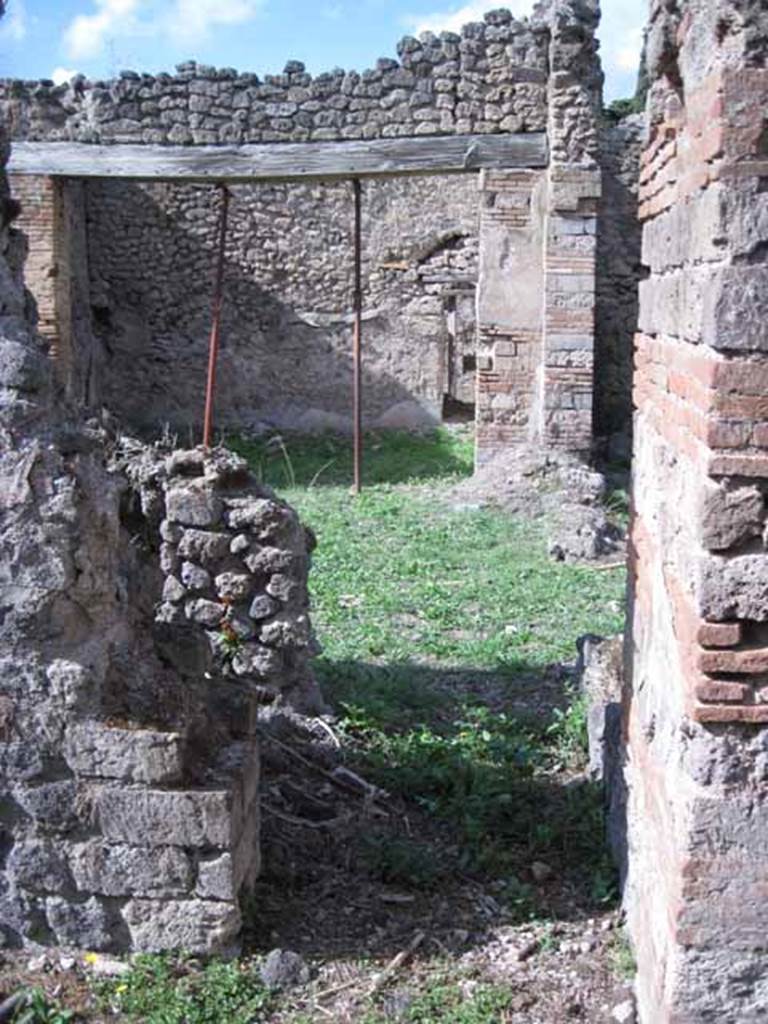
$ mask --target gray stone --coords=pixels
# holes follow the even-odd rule
[[[247,599],[254,587],[254,581],[252,575],[232,572],[224,572],[215,577],[215,586],[218,598],[233,601],[239,601]]]
[[[116,932],[114,920],[106,906],[97,898],[93,897],[83,902],[75,902],[53,896],[47,898],[45,902],[46,917],[59,945],[70,946],[98,951],[112,949],[119,941],[119,936]]]
[[[191,562],[185,561],[181,567],[181,580],[185,588],[191,591],[196,592],[207,590],[211,584],[211,578],[209,573],[201,567]]]
[[[267,594],[283,603],[289,603],[300,589],[298,581],[289,575],[281,573],[277,573],[272,575],[266,587]],[[254,615],[255,618],[259,617]]]
[[[232,660],[232,667],[235,673],[240,676],[253,675],[265,679],[272,678],[283,669],[283,660],[279,652],[257,643],[248,642],[243,644],[236,652]]]
[[[7,871],[25,888],[39,892],[58,893],[72,887],[72,878],[68,869],[62,846],[45,840],[16,841],[7,860]]]
[[[129,928],[133,950],[150,952],[180,950],[197,955],[237,951],[241,919],[238,907],[226,902],[199,900],[178,900],[170,903],[154,900],[133,899],[124,907],[123,916]]]
[[[182,778],[184,747],[183,738],[176,732],[167,733],[144,729],[119,729],[92,722],[74,723],[67,728],[64,746],[64,754],[70,768],[80,775],[115,779],[159,785],[176,783]]]
[[[240,824],[235,818],[230,794],[223,791],[160,791],[111,787],[103,787],[95,800],[101,832],[108,841],[131,844],[139,837],[143,844],[152,847],[171,845],[208,848],[229,848],[238,837]]]
[[[186,597],[186,589],[178,579],[172,575],[167,575],[163,588],[163,600],[172,603],[178,603]]]
[[[308,984],[311,978],[309,967],[300,955],[290,950],[273,949],[267,956],[260,970],[262,980],[266,987],[272,990],[283,990]]]
[[[272,597],[267,594],[259,594],[252,601],[249,608],[249,614],[251,618],[258,621],[268,618],[277,612],[279,608],[279,603]]]
[[[166,494],[167,519],[171,522],[189,526],[202,527],[216,525],[221,515],[223,507],[221,500],[214,494],[211,485],[206,481],[194,480],[183,485],[176,484],[169,489]]]
[[[174,847],[160,847],[132,846],[95,839],[72,847],[69,856],[70,869],[79,890],[107,896],[124,896],[128,895],[174,897],[189,892],[192,882],[192,867],[186,852]],[[142,840],[141,834],[137,834],[135,839]]]
[[[233,860],[231,854],[227,853],[212,859],[200,861],[198,872],[198,879],[194,894],[202,899],[225,900],[235,900],[238,894],[235,887]]]
[[[226,533],[209,531],[186,529],[178,545],[178,553],[182,558],[201,563],[205,565],[225,557],[228,551],[230,542],[230,535]]]
[[[708,480],[702,495],[701,523],[703,545],[710,550],[724,550],[735,546],[761,534],[765,512],[765,502],[757,486],[728,487],[725,483],[716,484]]]
[[[185,605],[185,613],[187,618],[203,626],[214,628],[220,624],[224,616],[226,610],[224,606],[215,602],[204,599],[188,600]]]
[[[70,780],[46,783],[31,787],[18,788],[14,793],[16,801],[43,829],[65,833],[76,827],[85,813],[76,783]]]

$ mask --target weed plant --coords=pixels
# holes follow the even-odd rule
[[[99,991],[102,1008],[121,1019],[149,1024],[255,1024],[268,1020],[274,1001],[261,982],[256,969],[251,965],[214,960],[206,964],[202,970],[189,971],[183,962],[169,956],[141,955],[135,958],[130,972],[118,980],[103,983]]]

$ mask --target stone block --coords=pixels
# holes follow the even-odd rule
[[[702,544],[709,550],[726,550],[761,534],[765,512],[765,502],[757,486],[729,487],[725,484],[706,481],[702,493],[700,515]]]
[[[173,897],[189,892],[192,884],[193,872],[189,856],[182,850],[175,847],[158,847],[134,846],[96,839],[73,846],[69,853],[69,865],[77,887],[80,891],[109,896],[140,896]],[[140,841],[142,837],[137,832],[135,839]]]
[[[50,927],[59,945],[98,951],[107,951],[118,947],[121,943],[121,939],[114,916],[98,898],[94,897],[83,902],[74,902],[61,897],[52,896],[45,899],[45,912]]]
[[[768,559],[762,554],[750,554],[726,558],[714,556],[702,560],[699,569],[696,591],[699,614],[704,618],[716,621],[726,621],[736,619],[744,619],[762,622],[768,621]]]
[[[216,561],[225,557],[228,551],[230,543],[230,535],[226,533],[191,529],[186,529],[183,533],[178,546],[178,553],[182,558],[206,564]]]
[[[198,527],[215,525],[220,518],[223,508],[221,500],[214,494],[210,484],[203,480],[196,479],[185,483],[172,485],[166,493],[166,501],[167,519],[172,523]]]
[[[152,847],[169,845],[199,848],[229,849],[238,838],[241,825],[235,813],[231,794],[223,791],[162,791],[116,787],[103,787],[95,800],[101,830],[105,838],[113,842],[133,844],[139,836],[143,844]]]
[[[213,858],[201,859],[198,869],[198,878],[195,890],[195,895],[202,899],[233,901],[238,897],[235,883],[233,858],[231,854],[226,853]]]
[[[185,605],[185,613],[188,619],[208,628],[214,628],[220,625],[226,611],[225,606],[216,602],[200,598],[187,601]]]
[[[768,351],[768,333],[765,328],[768,311],[768,267],[762,265],[726,267],[718,270],[703,293],[703,308],[702,341],[716,349],[736,351]]]
[[[43,783],[36,786],[17,787],[14,791],[14,796],[17,802],[44,831],[66,833],[77,827],[87,816],[87,810],[77,784],[71,780]]]
[[[209,573],[200,566],[192,562],[184,561],[181,567],[181,581],[185,588],[191,591],[196,592],[207,590],[211,584],[211,578]]]
[[[58,893],[72,888],[72,878],[68,868],[63,845],[48,840],[33,839],[17,841],[13,846],[6,863],[6,870],[9,876],[15,880],[16,884],[37,892]]]
[[[123,910],[123,916],[129,930],[133,949],[138,952],[182,950],[196,955],[231,954],[237,951],[241,918],[239,908],[227,902],[196,899],[164,902],[154,900],[132,899]]]
[[[180,734],[173,732],[167,733],[143,729],[132,730],[113,728],[94,722],[74,723],[67,728],[64,744],[64,754],[70,768],[78,775],[147,783],[153,785],[173,784],[181,780],[183,770],[184,740]]]
[[[254,588],[254,580],[250,574],[238,573],[229,571],[217,575],[214,582],[217,595],[221,599],[232,601],[238,601],[247,600]]]

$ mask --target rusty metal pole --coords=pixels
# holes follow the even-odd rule
[[[220,322],[225,264],[225,249],[229,202],[229,192],[225,184],[220,184],[221,206],[216,274],[212,307],[212,324],[210,340],[203,436],[203,445],[208,449],[211,445],[213,426],[213,413],[217,362],[220,333]]]
[[[362,487],[362,374],[361,370],[362,344],[362,295],[361,272],[361,182],[356,177],[353,181],[354,207],[354,325],[353,348],[353,422],[354,444],[354,472],[353,493],[359,494]]]

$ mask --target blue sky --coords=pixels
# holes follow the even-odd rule
[[[172,71],[175,64],[186,59],[263,74],[281,71],[287,59],[303,60],[313,74],[336,66],[360,70],[373,64],[378,56],[394,56],[397,39],[424,30],[455,30],[465,22],[480,19],[484,10],[503,5],[503,1],[399,0],[8,0],[6,19],[0,22],[0,77],[63,79],[78,71],[92,78],[111,77],[121,70]],[[645,0],[603,0],[602,50],[608,100],[633,93],[646,9]],[[517,14],[528,14],[533,0],[510,0],[506,5]]]

